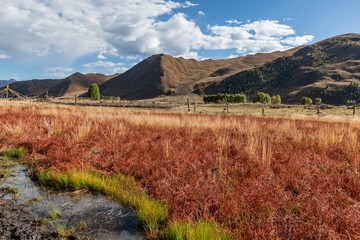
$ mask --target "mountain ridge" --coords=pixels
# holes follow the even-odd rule
[[[338,89],[351,84],[360,84],[360,34],[344,34],[324,40],[297,50],[293,55],[277,59],[252,70],[241,72],[232,76],[217,84],[212,84],[203,91],[207,94],[220,93],[236,93],[240,92],[252,95],[259,91],[269,92],[271,94],[280,94],[286,102],[292,103],[299,102],[301,98],[306,95],[313,98],[320,97],[332,104],[341,104],[348,100],[353,100],[358,101],[360,97],[356,99],[347,99],[347,96],[332,96],[332,92],[338,92]]]
[[[77,72],[65,78],[61,79],[46,79],[40,80],[36,79],[21,81],[17,81],[9,85],[10,88],[24,95],[29,96],[44,96],[46,93],[54,97],[64,97],[69,96],[80,95],[86,92],[89,86],[93,83],[101,84],[115,76],[116,75],[105,75],[96,73],[82,74]]]
[[[282,56],[286,56],[291,54],[296,50],[292,49],[284,52],[263,53],[230,59],[212,60],[213,59],[199,61],[194,59],[175,58],[165,54],[152,55],[136,65],[124,73],[108,81],[100,86],[100,92],[104,95],[119,96],[124,99],[140,99],[153,98],[162,95],[182,95],[194,92],[196,88],[205,86],[210,83],[222,81],[227,76],[246,69],[250,69]]]
[[[34,80],[11,83],[10,87],[25,95],[31,96],[44,94],[46,88],[51,96],[85,95],[88,87],[94,82],[99,85],[101,96],[118,96],[122,99],[133,100],[154,98],[166,95],[173,95],[231,93],[246,93],[250,100],[258,91],[267,92],[272,95],[280,95],[284,103],[299,103],[302,96],[307,96],[312,98],[321,97],[326,103],[335,104],[342,104],[349,100],[360,101],[360,34],[350,33],[333,37],[320,41],[308,46],[304,46],[280,52],[266,53],[261,53],[234,58],[214,60],[214,59],[201,60],[177,58],[164,54],[153,55],[140,62],[122,74],[110,76],[99,74],[87,74],[75,73],[63,79],[53,80]]]

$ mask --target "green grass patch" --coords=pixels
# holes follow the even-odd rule
[[[168,214],[165,205],[155,200],[150,198],[137,186],[135,181],[133,178],[120,175],[106,177],[95,173],[83,171],[71,170],[61,173],[49,171],[38,172],[36,175],[38,182],[43,185],[49,185],[68,190],[73,189],[84,189],[101,193],[109,196],[125,205],[132,207],[136,212],[141,225],[150,236],[158,236],[161,223],[167,219]]]
[[[48,212],[48,216],[53,219],[60,218],[62,215],[61,210],[56,206],[52,206]]]
[[[67,238],[71,236],[75,233],[75,229],[73,228],[67,229],[65,225],[63,224],[62,224],[55,226],[55,227],[54,231],[61,237]]]
[[[15,148],[17,147],[13,147],[5,149],[2,153],[2,155],[10,159],[18,159],[22,158],[27,155],[28,151],[26,148],[21,146],[22,147]]]
[[[188,223],[170,222],[167,228],[164,233],[164,239],[175,240],[229,240],[231,239],[227,234],[223,233],[220,229],[215,223],[205,221],[201,221],[197,223]]]

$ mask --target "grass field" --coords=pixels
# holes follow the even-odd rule
[[[25,160],[34,165],[38,172],[49,172],[62,177],[72,171],[91,172],[93,176],[102,176],[109,179],[108,189],[121,188],[121,183],[114,183],[113,178],[120,175],[133,178],[136,186],[166,209],[166,214],[159,217],[157,226],[150,225],[160,231],[149,235],[155,238],[161,236],[168,239],[208,239],[206,234],[200,235],[196,232],[219,232],[219,239],[226,239],[225,235],[238,239],[339,239],[360,237],[360,149],[360,119],[352,116],[352,110],[342,108],[331,114],[329,109],[320,118],[316,114],[316,110],[284,109],[295,112],[288,115],[277,109],[266,109],[265,115],[240,113],[246,108],[259,112],[262,108],[242,107],[238,115],[224,114],[213,114],[210,110],[202,114],[191,114],[175,112],[161,112],[118,108],[82,107],[27,103],[0,102],[0,139],[1,147],[25,146],[30,154]]]

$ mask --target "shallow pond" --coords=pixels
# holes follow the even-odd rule
[[[54,228],[61,226],[66,227],[66,229],[76,229],[73,236],[86,236],[91,239],[108,240],[134,240],[145,239],[138,233],[138,222],[136,214],[129,208],[122,207],[117,203],[110,200],[106,197],[102,195],[94,195],[83,191],[67,192],[59,192],[39,186],[28,177],[28,166],[20,165],[13,168],[10,176],[4,181],[0,183],[0,199],[11,200],[18,204],[22,204],[28,207],[35,218],[45,219],[48,224]]]

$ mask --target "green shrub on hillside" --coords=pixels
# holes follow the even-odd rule
[[[272,95],[271,102],[273,104],[281,104],[281,99],[280,95],[274,95],[273,97]]]
[[[99,100],[100,98],[100,93],[98,85],[96,83],[92,83],[94,84],[91,84],[88,90],[88,97],[92,98],[90,99]]]
[[[322,99],[318,97],[316,98],[315,98],[314,102],[316,105],[320,105],[322,103]]]
[[[215,102],[213,103],[220,102],[239,103],[246,103],[247,101],[246,95],[244,94],[226,94],[218,93],[220,94],[207,95],[203,97],[204,102],[206,103]]]
[[[302,97],[301,102],[302,105],[311,105],[313,102],[311,98],[307,97]]]
[[[269,94],[268,93],[258,92],[255,96],[253,100],[253,102],[268,103],[270,104],[271,102],[271,98]]]

